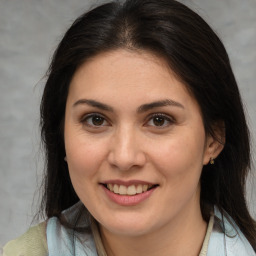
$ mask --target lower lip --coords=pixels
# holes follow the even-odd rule
[[[127,195],[122,195],[116,194],[107,189],[106,187],[102,185],[103,188],[106,194],[110,199],[112,201],[116,203],[117,204],[124,206],[133,206],[138,204],[144,201],[150,197],[157,187],[155,187],[145,192],[138,194],[129,196]]]

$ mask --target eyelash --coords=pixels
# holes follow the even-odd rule
[[[154,118],[159,118],[163,119],[164,123],[168,122],[168,124],[163,125],[159,126],[155,125],[149,125],[147,126],[157,127],[158,129],[162,129],[174,123],[176,121],[173,118],[168,115],[161,113],[157,113],[150,115],[148,119],[147,118],[147,122],[148,124],[150,120],[151,121],[153,122]]]
[[[90,114],[83,116],[81,120],[81,123],[87,126],[95,128],[99,128],[104,126],[108,126],[106,125],[100,125],[98,126],[94,124],[90,124],[88,121],[91,117],[92,118],[97,117],[102,119],[104,121],[102,122],[107,122],[109,123],[104,116],[98,113],[90,113]],[[92,123],[92,121],[90,122]]]
[[[174,123],[175,122],[174,118],[173,118],[168,115],[161,113],[154,113],[148,117],[146,122],[146,126],[155,127],[159,129],[163,129],[168,126]],[[98,113],[91,113],[87,115],[86,115],[81,118],[81,123],[89,127],[96,128],[100,128],[105,126],[109,126],[109,124],[110,122],[102,115]],[[96,125],[91,122],[93,122],[92,119],[90,123],[87,121],[91,118],[99,118],[104,122],[102,123],[107,122],[107,125],[105,124],[106,125],[99,124],[101,125]],[[153,125],[149,125],[150,120],[152,123],[154,119],[155,118],[159,118],[163,120],[165,125],[159,125],[161,126]],[[166,123],[167,121],[167,125]]]

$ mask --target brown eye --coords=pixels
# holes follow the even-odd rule
[[[163,117],[154,117],[153,120],[154,125],[157,126],[163,126],[165,123],[166,119]]]
[[[89,114],[91,115],[87,115],[84,119],[83,117],[82,123],[88,126],[97,128],[98,127],[107,126],[108,124],[108,123],[104,117],[98,114]]]
[[[104,118],[100,116],[93,116],[91,119],[92,124],[96,126],[100,126],[103,125],[104,121]]]
[[[157,114],[155,114],[152,116],[151,117],[147,123],[147,125],[152,127],[159,128],[164,128],[169,126],[174,123],[174,121],[171,117],[161,113]]]

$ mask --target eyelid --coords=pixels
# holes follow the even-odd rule
[[[90,113],[82,115],[81,119],[80,117],[80,122],[89,127],[98,128],[100,128],[108,125],[102,125],[98,126],[89,124],[86,122],[89,118],[91,118],[95,116],[98,116],[104,119],[104,121],[108,123],[109,124],[110,124],[109,120],[103,115],[97,112],[90,112]]]
[[[149,115],[149,118],[156,117],[160,116],[171,120],[173,120],[175,119],[168,114],[166,114],[162,112],[156,112],[158,113],[153,113]]]
[[[169,125],[161,126],[157,126],[147,125],[150,126],[155,127],[159,129],[162,129],[167,127],[174,123],[175,123],[175,119],[171,116],[167,114],[159,112],[160,113],[154,113],[149,115],[146,120],[146,126],[149,122],[149,121],[156,117],[160,117],[165,119],[165,120],[169,122]]]

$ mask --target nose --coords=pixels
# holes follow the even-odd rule
[[[146,156],[143,150],[143,144],[139,138],[139,134],[131,128],[124,127],[117,130],[113,136],[110,147],[108,158],[109,163],[116,168],[121,171],[126,171],[131,169],[135,167],[140,168],[145,164],[146,160]]]

